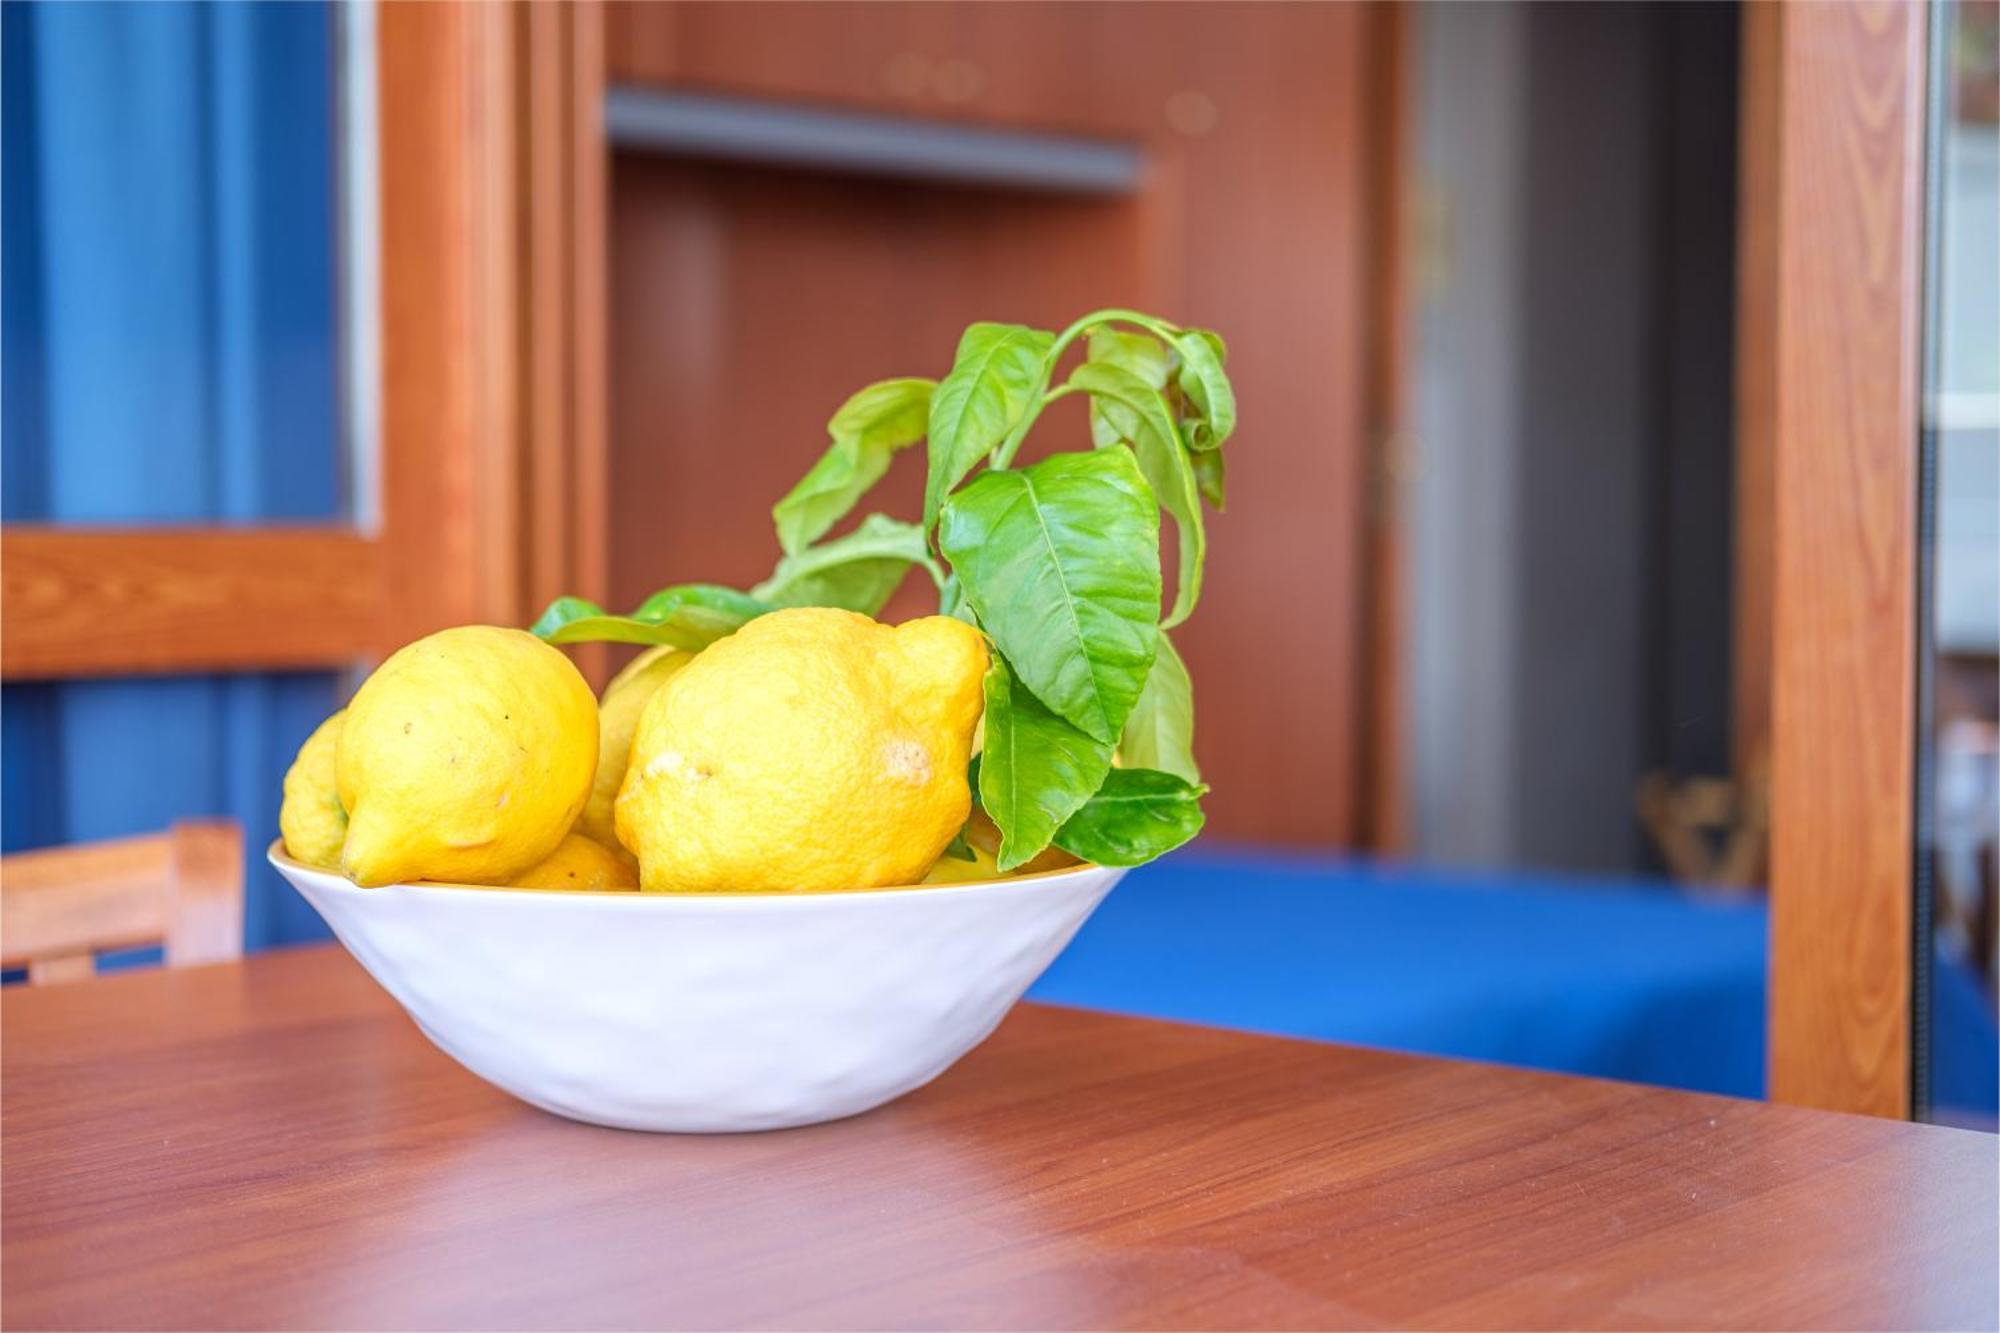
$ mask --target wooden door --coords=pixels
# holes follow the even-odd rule
[[[1739,363],[1739,698],[1745,724],[1770,729],[1743,742],[1752,753],[1768,744],[1772,775],[1770,1094],[1778,1100],[1900,1117],[1910,1112],[1916,629],[1916,496],[1925,9],[1911,6],[1849,2],[1798,6],[1761,3],[1746,5]]]
[[[613,83],[1103,138],[1139,146],[1144,164],[1140,188],[1126,196],[1085,198],[981,186],[921,184],[631,153],[614,156],[611,192],[611,533],[613,601],[629,606],[653,587],[694,578],[742,582],[762,577],[776,556],[767,509],[823,448],[825,418],[854,387],[891,374],[942,374],[964,324],[990,318],[1058,326],[1099,304],[1133,305],[1225,333],[1244,417],[1232,454],[1229,511],[1213,520],[1206,597],[1178,638],[1201,693],[1198,751],[1213,789],[1211,830],[1224,837],[1350,846],[1362,829],[1363,556],[1367,482],[1370,76],[1364,54],[1377,13],[1357,6],[647,5],[609,7],[607,51]],[[905,505],[915,497],[914,461],[891,480]],[[1051,420],[1081,431],[1081,411]]]

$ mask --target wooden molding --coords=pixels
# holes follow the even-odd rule
[[[1405,722],[1406,551],[1403,536],[1406,406],[1412,292],[1409,261],[1411,164],[1414,150],[1414,15],[1406,6],[1378,2],[1368,4],[1371,93],[1368,221],[1371,259],[1368,354],[1369,461],[1372,485],[1367,496],[1366,613],[1367,668],[1362,732],[1364,804],[1360,826],[1368,849],[1377,855],[1398,856],[1408,851],[1407,762],[1411,740]]]
[[[380,547],[357,534],[337,529],[86,529],[11,524],[0,536],[0,584],[4,584],[5,632],[0,638],[0,671],[10,680],[110,674],[294,668],[340,664],[379,650],[385,645]]]
[[[1738,785],[1768,769],[1772,678],[1772,543],[1777,315],[1777,210],[1772,189],[1778,148],[1780,6],[1754,0],[1743,7],[1739,127],[1734,492],[1732,651],[1732,770]]]
[[[520,551],[516,618],[526,621],[557,595],[572,593],[602,600],[608,595],[608,506],[606,232],[608,154],[603,123],[603,13],[598,4],[528,5],[516,10],[517,249],[520,454]],[[572,650],[594,683],[601,684],[609,658],[601,645]]]
[[[1916,496],[1925,14],[1918,6],[1843,2],[1746,7],[1745,98],[1750,129],[1769,138],[1745,152],[1747,422],[1753,447],[1769,439],[1771,543],[1772,888],[1770,1094],[1781,1101],[1900,1117],[1910,1111]]]
[[[518,614],[517,539],[515,280],[513,243],[512,26],[508,7],[412,4],[382,6],[378,22],[381,141],[384,540],[398,574],[393,591],[399,641],[457,622],[512,619]]]

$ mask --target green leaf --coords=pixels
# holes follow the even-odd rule
[[[1225,456],[1220,450],[1208,450],[1192,454],[1191,462],[1197,486],[1201,494],[1216,511],[1221,512],[1226,506],[1226,479]]]
[[[938,385],[931,399],[928,423],[929,466],[923,515],[926,532],[935,522],[947,495],[1013,430],[1040,397],[1048,375],[1048,355],[1055,339],[1051,333],[1016,325],[980,323],[970,326],[961,339],[953,369]]]
[[[1118,445],[1088,453],[1057,454],[1025,469],[987,472],[950,498],[942,513],[939,540],[981,625],[1009,661],[1024,686],[1059,715],[1106,745],[1115,743],[1151,669],[1157,645],[1160,592],[1157,503],[1132,453]]]
[[[1152,388],[1165,389],[1174,365],[1174,355],[1165,344],[1150,334],[1125,331],[1109,325],[1100,325],[1091,330],[1088,341],[1088,361],[1116,365],[1135,374]]]
[[[939,615],[952,617],[978,628],[977,619],[965,599],[961,582],[955,573],[948,573],[939,585]]]
[[[852,533],[782,558],[770,578],[751,590],[751,596],[773,607],[818,606],[845,608],[873,617],[903,582],[912,565],[921,563],[935,572],[921,527],[871,513]]]
[[[1118,761],[1127,768],[1160,770],[1175,775],[1192,784],[1201,779],[1193,753],[1193,710],[1191,681],[1187,669],[1167,634],[1161,633],[1155,662],[1137,703],[1126,724],[1117,749]]]
[[[1195,414],[1190,419],[1187,433],[1189,446],[1199,452],[1219,448],[1235,430],[1237,410],[1233,388],[1223,368],[1227,350],[1220,337],[1208,330],[1190,329],[1175,337],[1175,347],[1181,362],[1178,384]]]
[[[656,593],[629,616],[611,614],[586,599],[564,596],[554,600],[530,630],[551,644],[594,642],[621,642],[652,645],[665,644],[696,652],[773,608],[732,589],[714,585],[692,584],[674,586]]]
[[[977,854],[965,838],[963,828],[959,833],[954,836],[941,855],[961,862],[972,862],[977,860]]]
[[[894,453],[924,437],[935,381],[919,378],[900,378],[873,383],[850,397],[827,423],[833,443],[795,487],[773,507],[772,514],[782,550],[788,555],[797,554],[836,524],[887,471]]]
[[[1129,441],[1146,479],[1163,507],[1174,517],[1181,534],[1177,588],[1172,610],[1162,623],[1168,629],[1185,621],[1199,600],[1207,545],[1200,496],[1189,455],[1167,399],[1133,372],[1113,362],[1088,361],[1077,367],[1068,384],[1091,395],[1095,409],[1118,440]]]
[[[1168,773],[1147,769],[1113,768],[1100,788],[1061,828],[1053,840],[1065,851],[1101,866],[1133,866],[1149,861],[1187,842],[1199,832],[1204,822],[1199,799],[1206,789]]]
[[[1130,372],[1152,389],[1163,390],[1167,386],[1175,364],[1174,355],[1164,343],[1148,334],[1129,332],[1107,325],[1092,328],[1088,342],[1088,361],[1118,366]],[[1107,416],[1105,406],[1093,401],[1091,411],[1093,442],[1099,447],[1129,439]]]
[[[1060,829],[1104,782],[1110,770],[1110,749],[1051,711],[1015,680],[1004,656],[995,651],[984,683],[985,699],[984,742],[977,778],[980,803],[1003,836],[997,859],[1001,871],[1016,868],[1045,850]]]

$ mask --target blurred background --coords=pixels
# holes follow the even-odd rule
[[[1752,1095],[1765,1093],[1772,661],[1770,467],[1745,422],[1755,165],[1754,19],[1745,5],[660,4],[525,8],[171,3],[4,7],[4,849],[10,853],[229,817],[244,828],[247,948],[320,940],[325,928],[261,861],[292,752],[387,647],[458,619],[524,623],[559,591],[626,608],[672,581],[756,582],[777,558],[767,510],[820,451],[830,410],[870,379],[943,373],[963,325],[980,318],[1055,327],[1096,306],[1131,306],[1222,331],[1243,410],[1226,513],[1213,520],[1207,599],[1180,639],[1194,679],[1211,824],[1198,844],[1131,877],[1037,989],[1041,999]],[[2000,600],[2000,101],[1995,4],[1958,0],[1928,11],[1921,416],[1907,432],[1919,479],[1914,845],[1910,849],[1914,1109],[1956,1123],[1994,1125]],[[921,483],[911,462],[889,479],[890,504],[914,511]],[[600,685],[619,657],[596,649],[579,661]]]

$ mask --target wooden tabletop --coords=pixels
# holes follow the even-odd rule
[[[831,1126],[738,1137],[649,1136],[568,1123],[507,1098],[437,1053],[344,953],[315,948],[228,965],[6,992],[0,1118],[0,1320],[7,1327],[1364,1327],[1992,1327],[1996,1321],[1996,1139],[1985,1135],[1593,1081],[1028,1006],[936,1084],[882,1110]]]

